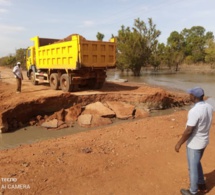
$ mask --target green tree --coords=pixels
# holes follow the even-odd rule
[[[149,64],[155,69],[153,70],[157,71],[161,63],[161,61],[160,57],[157,52],[153,53],[152,53],[151,57],[150,55]]]
[[[167,43],[169,55],[169,59],[168,63],[169,67],[175,66],[175,71],[178,71],[179,67],[179,65],[183,62],[184,56],[185,43],[184,42],[184,37],[176,31],[173,31],[170,35],[168,39],[167,38]]]
[[[2,57],[0,59],[0,66],[5,66],[6,65],[6,61],[8,57],[6,56]]]
[[[97,38],[97,40],[102,41],[103,41],[104,37],[104,34],[103,34],[99,32],[98,32],[96,36]]]
[[[25,67],[25,59],[26,49],[21,48],[16,50],[16,54],[14,55],[5,56],[1,58],[0,59],[0,65],[10,66],[11,67],[15,65],[17,61],[21,62],[22,66]]]
[[[150,58],[152,54],[156,49],[158,42],[157,38],[158,38],[160,34],[160,30],[156,30],[156,25],[154,25],[152,20],[150,17],[148,20],[148,25],[143,21],[142,21],[138,18],[139,19],[135,19],[134,26],[133,28],[122,26],[120,30],[118,31],[117,42],[117,64],[123,65],[128,68],[133,72],[134,76],[140,76],[141,67],[145,66],[150,60]]]
[[[167,40],[167,45],[168,45],[175,51],[182,51],[184,48],[184,37],[176,31],[173,31],[170,35]]]
[[[157,53],[158,57],[159,55],[160,65],[166,67],[167,65],[170,69],[172,65],[171,59],[172,57],[171,55],[171,51],[169,46],[164,44],[165,43],[160,43],[158,44]]]
[[[194,26],[190,29],[186,29],[185,27],[181,33],[181,34],[184,38],[185,48],[184,52],[186,57],[193,60],[194,63],[200,62],[204,62],[205,58],[205,46],[208,40],[214,37],[212,32],[205,32],[205,28],[201,26]]]
[[[21,63],[22,67],[25,67],[26,63],[25,61],[26,49],[20,48],[21,49],[17,49],[16,52],[16,61],[22,62]]]
[[[15,65],[16,61],[16,57],[12,55],[11,55],[7,57],[5,61],[5,65],[8,66],[12,67],[13,66]]]
[[[209,39],[211,40],[208,40],[207,44],[207,48],[205,50],[206,55],[205,56],[205,62],[211,64],[211,65],[214,69],[215,59],[215,43],[213,39]]]

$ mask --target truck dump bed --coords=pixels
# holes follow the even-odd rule
[[[31,39],[34,41],[35,52],[36,58],[34,63],[35,63],[38,69],[77,69],[86,67],[87,68],[111,68],[115,67],[116,51],[116,44],[113,38],[110,42],[100,41],[90,41],[79,35],[75,34],[68,37],[62,40],[56,39],[52,39],[40,38],[37,36]]]

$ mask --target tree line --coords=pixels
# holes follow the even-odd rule
[[[11,67],[15,65],[17,61],[21,62],[21,64],[25,65],[25,61],[26,49],[22,48],[18,49],[17,49],[15,54],[13,55],[11,54],[7,56],[5,56],[1,58],[0,59],[0,65],[5,66]]]
[[[173,31],[167,39],[167,44],[159,43],[158,39],[161,34],[161,31],[157,29],[151,18],[150,17],[146,23],[138,18],[135,19],[132,27],[125,27],[123,24],[117,35],[112,35],[117,41],[117,49],[116,53],[117,58],[116,67],[122,71],[127,70],[131,70],[134,76],[140,76],[141,71],[142,67],[150,66],[157,70],[161,67],[167,67],[176,71],[178,71],[180,64],[184,63],[187,64],[205,63],[210,64],[214,68],[215,60],[215,45],[213,32],[207,32],[204,27],[200,26],[194,26],[190,29],[184,28],[181,32]],[[25,64],[24,55],[25,57],[25,49],[20,49],[16,50],[16,54],[0,58],[0,65],[9,65],[15,64],[16,61],[20,61],[21,63]],[[98,40],[102,41],[104,37],[103,33],[98,32],[96,36]]]
[[[123,71],[126,70],[131,70],[134,76],[140,76],[141,68],[147,66],[152,66],[156,70],[163,66],[167,67],[176,71],[178,71],[180,64],[192,64],[203,63],[211,64],[212,67],[214,67],[215,61],[215,47],[214,36],[212,32],[206,32],[205,28],[201,26],[194,26],[190,29],[184,28],[181,32],[173,31],[168,38],[166,44],[162,43],[159,43],[158,39],[162,31],[157,30],[156,27],[151,18],[149,18],[147,23],[143,21],[142,22],[139,18],[134,20],[134,25],[132,28],[123,26],[121,28],[118,32],[117,39],[117,68]]]

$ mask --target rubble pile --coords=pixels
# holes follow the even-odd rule
[[[49,116],[46,115],[44,116],[39,115],[34,118],[30,120],[29,124],[33,126],[34,125],[40,126],[44,127],[48,129],[60,129],[68,127],[72,127],[76,123],[82,127],[95,127],[107,125],[113,123],[114,119],[120,119],[124,120],[128,119],[149,117],[149,112],[143,109],[137,108],[133,105],[124,102],[114,101],[98,102],[93,103],[89,104],[83,107],[79,104],[73,106],[67,109],[62,109]]]

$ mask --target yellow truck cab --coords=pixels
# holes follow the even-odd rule
[[[36,85],[40,82],[50,83],[51,88],[56,90],[60,88],[65,92],[74,91],[78,89],[79,87],[87,85],[90,88],[94,89],[98,89],[102,87],[106,77],[106,70],[110,68],[115,68],[116,58],[116,43],[114,38],[110,39],[110,41],[93,41],[87,40],[79,34],[73,34],[64,39],[60,39],[40,38],[36,36],[31,39],[35,44],[27,49],[26,58],[27,75],[34,85]]]

